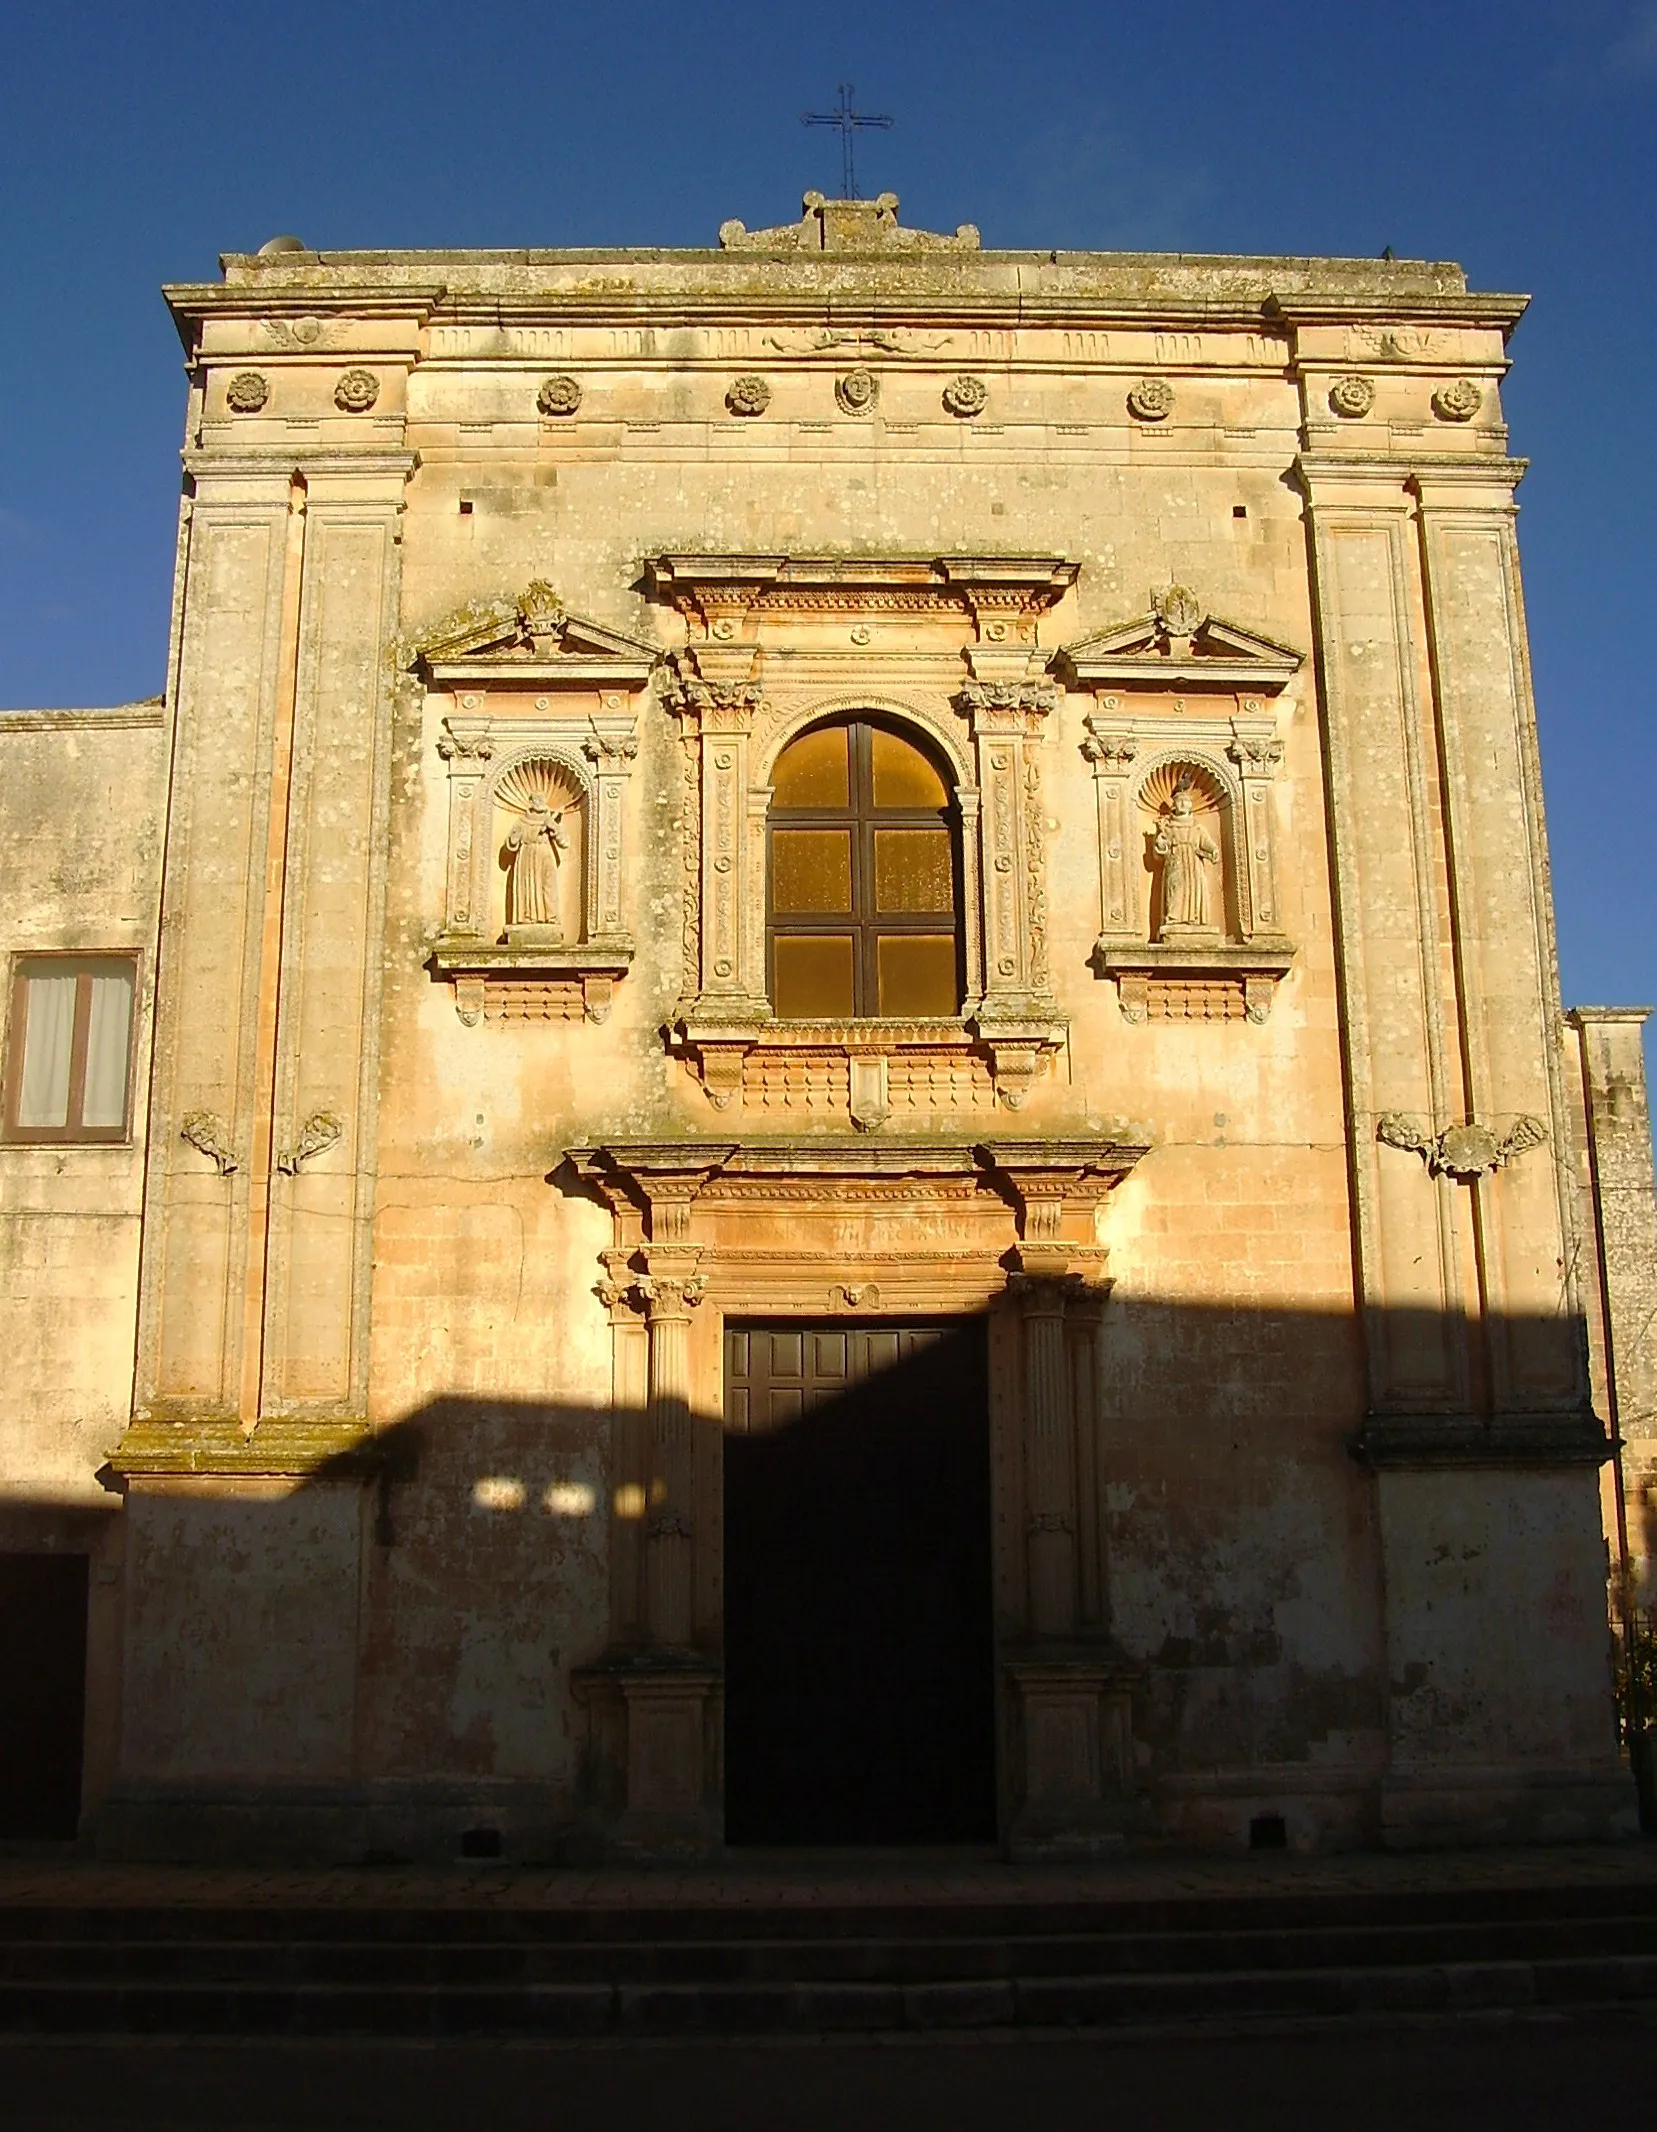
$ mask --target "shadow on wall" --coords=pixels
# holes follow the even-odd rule
[[[990,1327],[957,1320],[951,1386],[904,1358],[843,1389],[822,1377],[736,1430],[716,1416],[683,1417],[692,1512],[659,1518],[661,1416],[562,1403],[442,1397],[305,1477],[143,1476],[126,1488],[122,1578],[91,1655],[57,1616],[85,1600],[28,1597],[28,1570],[0,1620],[0,1685],[55,1648],[56,1697],[119,1698],[119,1744],[86,1787],[100,1845],[143,1855],[559,1857],[584,1813],[613,1799],[620,1772],[593,1759],[571,1673],[605,1661],[623,1667],[649,1640],[653,1548],[693,1535],[693,1644],[725,1674],[732,1839],[861,1841],[993,1837],[1009,1725],[996,1660],[1032,1646],[1026,1540],[1033,1449],[1015,1419],[1023,1379],[1016,1318],[992,1311]],[[1398,1758],[1605,1768],[1614,1728],[1598,1478],[1604,1431],[1585,1411],[1497,1422],[1442,1413],[1363,1418],[1360,1329],[1351,1314],[1184,1307],[1118,1299],[1105,1310],[1097,1353],[1097,1423],[1065,1485],[1075,1491],[1077,1639],[1107,1639],[1134,1669],[1135,1782],[1151,1802],[1232,1782],[1273,1812],[1301,1781],[1369,1795]],[[1396,1319],[1372,1330],[1401,1368],[1472,1355],[1471,1380],[1560,1350],[1560,1324],[1469,1329],[1458,1320]],[[0,1732],[0,1800],[52,1767],[57,1833],[78,1774],[10,1725]],[[47,1542],[51,1505],[0,1505],[12,1555],[86,1554],[84,1541]],[[943,1769],[958,1777],[948,1831],[902,1820]],[[910,1715],[908,1790],[892,1775],[891,1730]],[[792,1328],[842,1337],[882,1326],[844,1317]],[[1374,1813],[1355,1806],[1345,1840],[1362,1840]],[[836,1800],[865,1813],[835,1835]],[[817,1767],[810,1744],[828,1736],[838,1756]]]

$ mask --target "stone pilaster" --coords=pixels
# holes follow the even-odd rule
[[[1596,1241],[1609,1421],[1619,1443],[1627,1602],[1645,1609],[1657,1604],[1657,1189],[1654,1185],[1649,1100],[1643,1050],[1643,1028],[1649,1008],[1574,1008],[1569,1015],[1579,1046],[1587,1133],[1588,1177]]]
[[[366,1412],[368,1374],[368,1296],[376,1140],[392,704],[385,648],[395,634],[399,609],[400,519],[412,455],[402,452],[342,457],[309,470],[306,563],[300,613],[280,956],[280,1000],[273,1091],[274,1167],[267,1261],[262,1412]]]
[[[646,1508],[646,1628],[650,1645],[670,1650],[688,1650],[693,1638],[695,1507],[690,1387],[689,1312],[701,1299],[702,1285],[694,1275],[698,1253],[670,1247],[648,1253],[649,1272],[637,1283],[646,1307],[649,1339],[648,1418],[649,1473]]]

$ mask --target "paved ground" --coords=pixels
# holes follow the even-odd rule
[[[702,1903],[734,1907],[796,1903],[1044,1901],[1115,1896],[1138,1899],[1273,1892],[1657,1883],[1657,1841],[1638,1839],[1616,1845],[1313,1857],[1270,1852],[1228,1856],[1140,1853],[1094,1865],[1012,1866],[988,1854],[735,1853],[730,1863],[694,1869],[566,1870],[511,1867],[268,1869],[112,1865],[62,1852],[0,1847],[0,1904],[64,1903],[127,1906],[178,1903],[226,1906],[596,1908]]]
[[[495,2046],[0,2046],[0,2120],[9,2132],[392,2132],[631,2132],[635,2126],[694,2132],[980,2132],[1302,2132],[1562,2132],[1648,2123],[1657,2073],[1657,2027],[1601,2021],[1576,2025],[1535,2022],[1209,2039],[924,2041],[912,2043],[583,2047]]]

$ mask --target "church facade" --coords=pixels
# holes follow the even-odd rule
[[[1654,1217],[1639,1010],[1560,1009],[1501,380],[1523,299],[1477,294],[1446,264],[1000,252],[812,194],[797,225],[724,228],[710,251],[314,254],[285,239],[169,296],[190,376],[171,656],[164,698],[111,711],[0,713],[7,894],[0,1531],[12,1615],[58,1673],[13,1817],[121,1855],[560,1858],[705,1854],[723,1845],[975,1842],[1030,1856],[1159,1841],[1306,1847],[1606,1836],[1634,1826],[1607,1623],[1646,1602]]]

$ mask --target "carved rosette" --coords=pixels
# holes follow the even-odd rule
[[[229,381],[226,390],[226,404],[234,414],[256,414],[266,406],[270,396],[269,379],[257,371],[248,370],[236,373]]]
[[[380,391],[380,383],[374,373],[361,367],[353,367],[342,374],[336,385],[333,396],[336,407],[342,412],[352,414],[367,413],[376,404]]]
[[[1369,378],[1360,374],[1349,374],[1335,380],[1328,394],[1330,407],[1340,417],[1351,420],[1360,419],[1370,414],[1375,402],[1375,386]]]
[[[1440,384],[1432,394],[1431,407],[1440,420],[1459,424],[1471,421],[1483,405],[1483,391],[1477,383],[1466,377]]]
[[[575,378],[566,374],[552,375],[543,381],[538,391],[536,405],[542,415],[549,418],[568,417],[578,410],[582,401],[582,387]]]
[[[942,403],[947,412],[959,419],[972,419],[983,413],[988,401],[988,389],[984,379],[972,374],[960,373],[943,388]]]
[[[761,416],[766,412],[772,397],[772,388],[765,378],[756,374],[748,374],[735,379],[726,393],[726,404],[730,413],[736,416],[749,418]]]
[[[1141,423],[1157,423],[1167,419],[1175,407],[1175,394],[1172,385],[1165,379],[1152,377],[1140,380],[1128,391],[1126,403],[1130,414]]]

